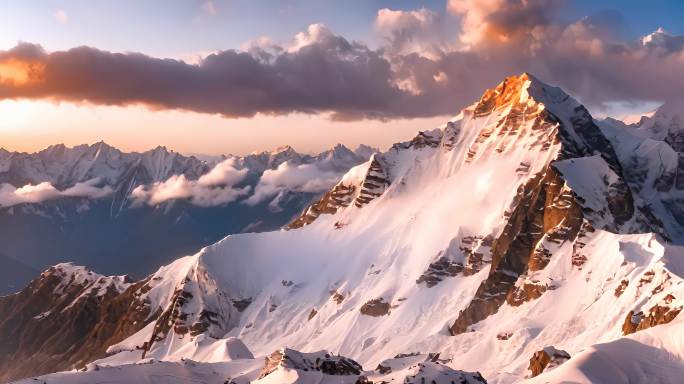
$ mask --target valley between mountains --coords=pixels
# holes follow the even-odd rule
[[[684,247],[684,108],[670,102],[632,126],[616,120],[596,120],[584,106],[563,91],[527,73],[507,78],[439,128],[420,132],[411,140],[371,154],[353,166],[280,230],[232,234],[185,257],[178,258],[141,279],[101,275],[87,268],[66,262],[49,267],[20,291],[0,298],[0,381],[23,383],[351,383],[616,383],[675,383],[684,371]]]

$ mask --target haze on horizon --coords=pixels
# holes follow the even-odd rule
[[[10,150],[35,151],[56,143],[75,145],[103,140],[126,151],[140,151],[163,145],[183,153],[243,154],[289,144],[303,152],[317,152],[339,143],[352,147],[362,143],[382,148],[411,136],[416,130],[437,127],[507,75],[526,71],[563,88],[586,104],[595,116],[621,116],[645,112],[677,96],[684,87],[681,69],[684,64],[683,8],[678,1],[655,1],[648,5],[615,1],[497,0],[403,1],[360,2],[351,8],[345,2],[289,1],[258,1],[245,4],[233,1],[99,2],[74,1],[35,3],[7,1],[0,23],[0,146]]]

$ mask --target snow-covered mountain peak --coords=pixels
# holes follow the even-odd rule
[[[49,268],[41,274],[40,279],[45,279],[54,278],[60,281],[54,289],[54,294],[63,294],[66,289],[80,289],[84,291],[83,295],[90,294],[97,296],[101,296],[105,294],[107,290],[112,290],[118,294],[123,292],[131,285],[132,281],[130,277],[126,276],[105,276],[94,272],[83,266],[78,266],[70,263],[61,263]]]
[[[477,176],[496,174],[499,183],[518,186],[525,180],[547,168],[551,161],[597,155],[613,172],[620,173],[620,166],[610,142],[605,138],[585,108],[559,88],[548,85],[528,73],[507,78],[495,87],[484,92],[480,100],[462,111],[457,117],[438,129],[420,132],[412,140],[395,144],[386,152],[376,154],[365,164],[353,169],[319,201],[315,203],[291,225],[297,227],[311,222],[322,213],[330,214],[354,204],[357,208],[367,204],[387,192],[398,193],[413,177],[431,181],[448,178],[464,171],[480,179],[475,185],[488,185],[493,183]]]
[[[551,86],[545,83],[528,73],[523,73],[519,75],[507,77],[500,83],[496,87],[486,90],[481,98],[475,105],[476,114],[482,115],[496,110],[515,107],[521,104],[526,104],[530,105],[536,103],[543,104],[550,108],[561,106],[566,107],[579,105],[575,100],[571,101],[569,105],[565,103],[570,101],[571,97],[558,87]],[[563,111],[556,109],[556,112],[564,113]]]
[[[354,148],[354,153],[364,158],[369,158],[373,153],[378,152],[379,152],[379,149],[363,144],[359,144],[355,150]]]
[[[626,122],[608,118],[603,121],[607,126],[626,131],[630,134],[642,138],[663,141],[672,146],[675,151],[680,152],[684,151],[684,99],[673,99],[667,101],[654,111],[645,115],[641,116],[638,122],[630,124]]]
[[[164,180],[174,174],[186,174],[188,178],[196,178],[208,170],[208,166],[203,162],[193,157],[187,157],[161,147],[141,153],[135,152],[126,153],[101,141],[93,144],[85,144],[69,147],[62,144],[54,145],[35,153],[10,152],[0,157],[0,182],[8,183],[17,186],[47,182],[60,189],[71,187],[77,183],[84,182],[97,178],[101,182],[114,188],[134,182],[145,183]]]
[[[227,340],[241,339],[256,356],[268,357],[257,382],[274,383],[298,382],[302,370],[318,377],[323,366],[356,367],[338,355],[351,356],[360,366],[377,367],[367,381],[483,382],[510,383],[550,371],[582,354],[587,347],[674,321],[684,307],[682,247],[663,243],[671,228],[682,228],[678,217],[666,221],[662,213],[676,210],[680,201],[657,203],[655,191],[662,187],[669,194],[676,186],[677,153],[652,140],[633,150],[598,127],[587,110],[564,92],[525,74],[508,78],[441,128],[419,132],[413,139],[397,144],[349,170],[329,191],[283,231],[231,235],[191,256],[181,258],[127,289],[119,300],[129,303],[120,323],[131,324],[97,364],[118,365],[151,360],[176,361],[224,349]],[[629,144],[634,141],[623,132],[613,132]]]
[[[644,47],[655,49],[661,49],[670,52],[678,51],[684,44],[684,38],[680,35],[673,35],[669,33],[660,26],[656,31],[642,37],[641,42]]]
[[[520,75],[508,77],[494,88],[487,90],[478,102],[467,108],[459,114],[461,130],[465,131],[476,130],[478,135],[470,145],[466,162],[471,163],[480,158],[486,158],[494,154],[509,156],[514,152],[528,152],[522,163],[539,162],[543,153],[547,153],[552,158],[557,151],[564,158],[601,154],[613,169],[619,168],[613,149],[595,124],[587,109],[558,87],[548,85],[526,72]],[[444,136],[453,141],[453,134]],[[451,123],[457,123],[458,118]]]

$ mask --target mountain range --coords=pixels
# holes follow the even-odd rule
[[[260,184],[263,175],[309,170],[313,177],[325,176],[334,180],[351,167],[366,161],[374,149],[362,145],[354,152],[341,145],[316,155],[302,154],[287,146],[274,150],[243,156],[219,156],[201,160],[194,156],[185,156],[162,147],[141,153],[125,153],[102,142],[91,145],[81,145],[71,148],[61,145],[55,145],[36,153],[11,152],[0,149],[0,227],[0,257],[7,260],[5,273],[13,278],[3,278],[0,284],[0,294],[16,292],[40,271],[64,260],[86,265],[107,274],[128,274],[140,279],[160,266],[233,233],[274,230],[287,223],[328,187],[329,180],[322,180],[322,186],[307,189],[297,185],[268,185],[269,191],[257,201],[244,201],[263,188]],[[212,182],[206,185],[197,183],[204,176]]]
[[[350,169],[281,231],[232,234],[195,253],[177,259],[142,279],[103,275],[67,262],[50,267],[20,292],[0,298],[0,379],[11,380],[40,375],[17,383],[155,382],[254,383],[586,383],[679,383],[684,367],[683,320],[679,315],[684,305],[684,222],[682,198],[684,162],[680,161],[684,136],[680,110],[670,104],[636,124],[594,119],[586,108],[568,94],[528,74],[509,77],[437,129],[422,132]]]

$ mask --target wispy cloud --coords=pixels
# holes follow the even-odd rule
[[[28,184],[18,188],[8,183],[4,183],[0,185],[0,207],[9,207],[24,203],[41,203],[49,200],[66,197],[79,197],[95,199],[106,197],[112,193],[112,189],[108,186],[100,187],[96,186],[100,183],[100,178],[95,178],[85,182],[77,183],[71,187],[61,191],[57,189],[49,182],[43,182],[35,185]]]
[[[319,193],[327,190],[335,184],[339,179],[341,174],[333,171],[320,169],[316,164],[305,164],[297,165],[284,162],[275,169],[271,170],[266,170],[262,175],[253,193],[245,202],[247,205],[255,205],[268,200],[285,191],[300,192]]]

